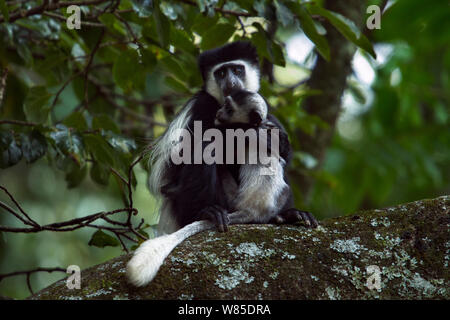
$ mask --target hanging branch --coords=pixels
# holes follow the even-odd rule
[[[0,207],[6,212],[10,214],[23,223],[27,227],[12,227],[0,225],[0,231],[4,232],[19,233],[35,233],[44,231],[65,232],[76,230],[84,227],[88,227],[97,229],[110,231],[116,235],[125,251],[128,251],[122,241],[121,236],[133,242],[138,243],[137,239],[146,240],[144,236],[138,232],[141,228],[144,222],[143,218],[136,227],[133,225],[132,216],[137,215],[138,211],[133,205],[133,168],[144,158],[142,153],[137,159],[133,161],[129,167],[128,174],[128,179],[123,178],[115,169],[111,168],[111,171],[123,181],[128,190],[128,206],[124,208],[94,213],[86,216],[65,221],[53,223],[45,225],[41,225],[31,217],[23,208],[6,187],[0,185],[0,190],[6,194],[17,209],[15,209],[0,200]],[[122,212],[127,212],[127,217],[126,222],[120,222],[111,219],[108,217]],[[103,220],[113,226],[104,226],[93,223],[98,220]],[[133,234],[135,238],[128,236],[127,233]]]
[[[6,87],[6,82],[9,70],[10,69],[6,68],[3,71],[3,72],[0,77],[0,107],[1,107],[4,96],[4,94]]]

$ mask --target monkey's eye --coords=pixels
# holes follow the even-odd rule
[[[223,79],[225,77],[226,73],[224,69],[221,69],[215,72],[216,77],[220,78],[218,79]]]
[[[233,69],[233,73],[238,76],[242,76],[243,75],[245,71],[244,72],[244,67],[242,66],[235,66]]]

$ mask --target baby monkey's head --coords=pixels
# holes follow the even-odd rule
[[[268,110],[267,104],[262,96],[257,93],[243,90],[238,90],[233,92],[225,98],[225,101],[221,108],[216,113],[215,125],[232,124],[240,123],[244,124],[248,124],[256,127],[260,125],[262,121],[266,119]]]

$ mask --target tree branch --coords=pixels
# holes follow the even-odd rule
[[[235,16],[240,17],[249,17],[254,16],[250,13],[244,12],[239,12],[228,10],[222,9],[224,8],[215,7],[214,10],[223,14]],[[180,0],[180,2],[193,6],[198,6],[196,2],[188,0]]]
[[[84,6],[96,5],[108,2],[111,0],[89,0],[81,1],[59,2],[49,2],[48,0],[44,0],[42,5],[32,8],[26,11],[18,10],[11,13],[9,19],[9,23],[13,22],[17,20],[35,15],[42,14],[49,11],[54,11],[71,6],[71,5]],[[5,22],[5,17],[0,16],[0,23]]]

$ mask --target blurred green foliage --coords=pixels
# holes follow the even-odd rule
[[[0,1],[0,77],[6,73],[0,109],[0,184],[8,188],[29,213],[41,223],[50,223],[128,205],[127,191],[123,181],[111,172],[127,177],[130,164],[152,139],[161,134],[176,112],[203,84],[195,62],[200,52],[234,40],[247,39],[255,45],[262,62],[275,65],[275,82],[271,83],[267,74],[262,79],[261,93],[273,104],[275,113],[287,128],[295,151],[293,170],[309,170],[315,166],[315,159],[299,150],[301,142],[292,137],[297,127],[308,133],[328,126],[322,120],[303,111],[300,105],[304,97],[318,93],[298,84],[309,72],[305,65],[291,60],[284,44],[295,34],[303,34],[315,45],[309,61],[318,54],[327,60],[332,59],[321,22],[328,21],[361,51],[377,72],[371,89],[361,90],[358,79],[352,79],[349,91],[359,112],[339,124],[334,140],[327,153],[323,169],[308,171],[317,179],[307,208],[321,218],[342,214],[362,208],[383,206],[448,193],[450,189],[449,71],[450,67],[450,7],[443,1],[398,0],[383,16],[381,30],[370,33],[369,39],[348,20],[322,7],[322,1],[210,0],[159,1],[153,0],[98,1],[96,5],[82,6],[81,30],[69,30],[66,25],[68,1],[59,1],[60,7],[46,10],[24,18],[17,18],[18,13],[42,6],[44,1]],[[83,229],[69,234],[0,234],[0,273],[43,266],[78,264],[83,268],[120,254],[119,242],[108,233]],[[143,161],[132,171],[135,190],[134,205],[150,226],[157,221],[155,201],[146,189],[147,164]],[[23,298],[27,293],[23,279],[8,279],[0,283],[0,293]],[[372,43],[388,45],[393,50],[384,63],[377,63]],[[38,288],[59,277],[35,275],[32,281]],[[0,225],[19,225],[12,218],[0,212]],[[343,134],[346,128],[356,128],[351,135]],[[9,201],[1,194],[0,201]],[[383,1],[369,1],[378,5]]]
[[[348,127],[357,127],[357,132],[349,139],[337,134],[328,152],[323,170],[318,175],[311,204],[317,211],[338,215],[362,208],[375,208],[450,193],[450,19],[450,6],[444,1],[431,1],[409,0],[397,2],[383,14],[381,30],[377,30],[372,34],[376,48],[378,43],[389,48],[390,53],[383,64],[376,64],[372,61],[376,73],[372,88],[374,98],[368,109],[342,124]]]

